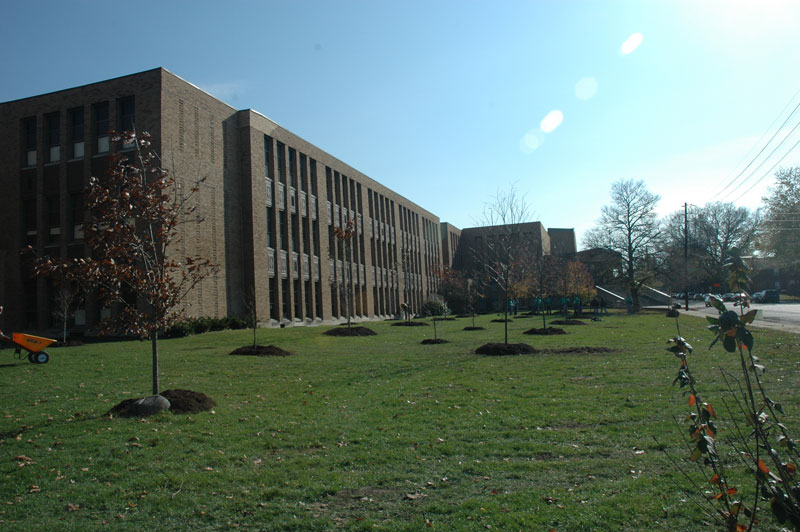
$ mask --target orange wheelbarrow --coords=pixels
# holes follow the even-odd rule
[[[12,333],[11,337],[7,336],[0,331],[0,338],[15,345],[15,354],[18,359],[23,359],[22,350],[28,351],[27,358],[31,363],[40,364],[44,364],[48,362],[50,357],[48,353],[43,350],[58,340],[21,333]]]
[[[15,356],[19,359],[23,358],[22,349],[28,352],[27,357],[31,363],[40,364],[48,363],[50,356],[43,350],[58,340],[21,333],[12,333],[10,337],[6,335],[0,329],[0,340],[16,345]],[[3,311],[3,307],[0,305],[0,315]]]

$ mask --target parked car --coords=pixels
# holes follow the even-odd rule
[[[735,294],[731,292],[727,292],[729,293],[724,293],[722,296],[722,300],[726,302],[729,302],[734,300]]]
[[[706,295],[704,299],[706,308],[707,307],[711,307],[712,306],[710,300],[711,296],[719,300],[723,300],[722,296],[718,294],[710,294],[710,293]]]
[[[760,303],[780,303],[780,294],[778,290],[772,289],[768,289],[766,290],[762,290],[753,294],[751,299],[755,302]]]

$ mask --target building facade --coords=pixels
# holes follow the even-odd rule
[[[233,108],[164,69],[160,68],[98,83],[0,104],[0,192],[8,207],[0,211],[0,272],[0,301],[5,307],[3,328],[46,330],[51,325],[54,291],[47,280],[34,278],[21,250],[30,244],[40,256],[80,257],[88,253],[83,237],[85,187],[90,175],[103,176],[117,150],[109,132],[134,129],[151,133],[155,150],[179,185],[191,186],[198,178],[205,178],[196,197],[202,223],[185,223],[172,251],[178,256],[201,255],[219,266],[218,273],[199,284],[185,302],[188,316],[244,315],[248,300],[253,293],[259,318],[266,325],[332,323],[347,317],[347,301],[352,300],[351,316],[364,319],[380,319],[396,315],[403,301],[416,310],[438,287],[436,273],[443,265],[442,234],[439,218],[256,112]],[[88,295],[74,316],[77,326],[93,326],[109,312]],[[356,236],[344,243],[337,239],[333,228],[346,226],[351,220]]]

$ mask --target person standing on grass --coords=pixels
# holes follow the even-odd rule
[[[625,299],[625,303],[627,307],[627,311],[629,315],[633,313],[633,301],[631,295],[628,295]]]
[[[605,296],[600,296],[600,313],[603,314],[608,315],[609,313],[607,303],[604,297]]]
[[[582,314],[582,301],[579,295],[575,295],[574,297],[573,304],[575,316],[578,317]]]
[[[592,321],[599,321],[599,317],[598,313],[600,304],[597,297],[595,296],[591,301],[590,305],[591,305],[593,312],[593,316]]]

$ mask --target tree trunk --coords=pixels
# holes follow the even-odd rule
[[[67,315],[67,311],[66,309],[64,313],[63,326],[63,330],[62,341],[65,345],[66,344],[67,338],[67,322],[68,320]]]
[[[159,382],[158,359],[158,335],[157,331],[153,331],[151,334],[152,351],[153,367],[153,395],[158,395],[159,391]]]
[[[505,285],[505,293],[504,316],[504,343],[508,345],[508,306],[509,302],[508,289],[508,278],[506,278]]]

